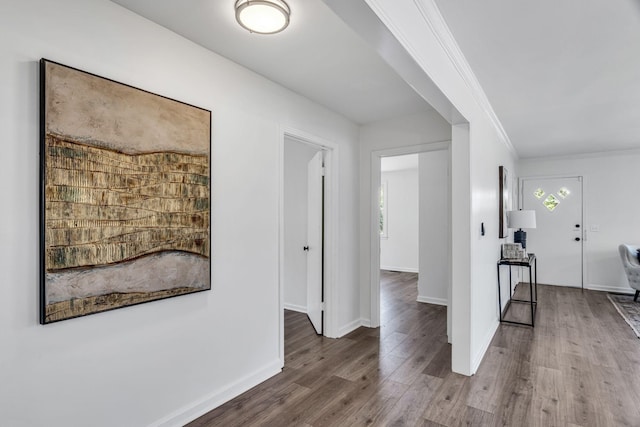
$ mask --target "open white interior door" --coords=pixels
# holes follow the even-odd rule
[[[324,196],[323,185],[323,152],[319,151],[308,163],[308,205],[307,246],[303,249],[307,250],[307,314],[317,333],[323,335],[323,200]]]

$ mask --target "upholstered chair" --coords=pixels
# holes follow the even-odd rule
[[[640,263],[637,255],[637,251],[640,247],[632,245],[622,244],[619,247],[619,251],[624,269],[627,276],[628,281],[631,288],[635,289],[635,294],[634,301],[637,301],[640,290]]]

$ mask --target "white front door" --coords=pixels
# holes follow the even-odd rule
[[[307,253],[307,314],[317,333],[323,335],[323,219],[323,152],[319,151],[308,163],[308,202],[307,245],[305,249]]]
[[[526,178],[522,180],[521,192],[522,210],[536,210],[536,228],[524,230],[527,234],[527,252],[536,254],[538,264],[537,275],[538,283],[578,287],[583,287],[583,228],[582,195],[582,177],[568,177],[566,178]]]

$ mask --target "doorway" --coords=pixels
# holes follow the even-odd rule
[[[584,287],[583,259],[583,180],[581,176],[557,177],[522,178],[520,188],[522,210],[536,210],[536,228],[527,230],[527,251],[536,254],[539,264],[545,267],[538,270],[538,282],[544,284],[578,287]]]
[[[410,147],[372,152],[371,175],[372,213],[371,246],[371,327],[380,326],[381,304],[380,272],[382,243],[380,234],[386,232],[390,237],[394,232],[392,228],[384,231],[380,221],[381,213],[381,191],[384,187],[382,167],[382,163],[387,158],[409,154],[418,155],[418,189],[417,193],[418,229],[417,249],[418,267],[418,289],[416,301],[451,307],[451,225],[450,221],[451,203],[450,161],[451,163],[450,142],[443,142]],[[447,328],[449,340],[451,340],[451,310],[447,310]],[[388,197],[391,206],[395,189],[387,187]],[[390,216],[387,221],[393,226]]]
[[[324,150],[320,147],[289,138],[284,138],[284,259],[283,267],[284,295],[284,309],[306,313],[317,334],[323,335],[323,266],[324,244],[323,238],[324,224],[324,178],[323,174],[324,162]]]
[[[336,260],[335,246],[336,204],[335,199],[337,147],[330,143],[298,131],[284,131],[282,139],[281,151],[280,222],[280,342],[281,359],[284,366],[284,311],[306,315],[316,334],[330,337],[334,335],[333,308],[331,302]]]

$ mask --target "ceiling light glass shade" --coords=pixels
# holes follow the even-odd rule
[[[236,19],[241,26],[251,32],[262,34],[272,34],[277,33],[283,30],[289,25],[290,9],[286,2],[279,0],[237,0],[235,5],[236,15]]]

